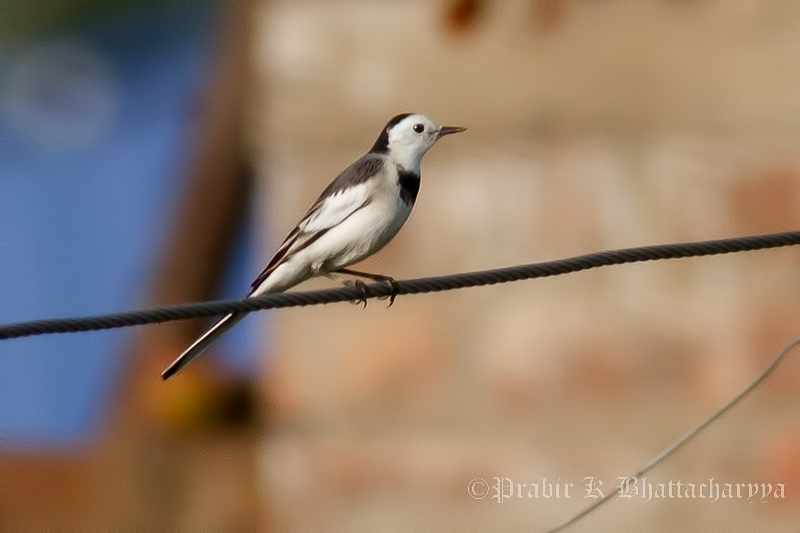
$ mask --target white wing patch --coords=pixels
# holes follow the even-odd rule
[[[311,233],[331,228],[339,224],[364,204],[367,200],[367,182],[340,190],[327,197],[320,203],[314,206],[297,226],[299,231],[305,233]]]
[[[281,245],[266,267],[252,283],[252,290],[256,290],[275,268],[298,251],[306,247],[330,229],[338,225],[355,212],[365,206],[368,202],[368,195],[367,182],[347,188],[342,189],[314,204]]]

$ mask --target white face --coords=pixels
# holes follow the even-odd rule
[[[405,118],[388,131],[389,144],[389,153],[393,160],[404,167],[418,171],[421,159],[428,150],[433,146],[440,136],[441,127],[423,114],[414,114]]]

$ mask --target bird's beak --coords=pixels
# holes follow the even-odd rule
[[[466,127],[454,126],[441,126],[438,131],[437,138],[440,138],[446,135],[462,132],[466,130]]]

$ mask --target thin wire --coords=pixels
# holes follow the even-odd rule
[[[610,500],[620,492],[623,485],[627,486],[629,482],[640,478],[676,452],[706,428],[717,420],[748,395],[768,377],[794,348],[800,345],[800,337],[785,346],[774,360],[751,382],[725,405],[692,430],[671,445],[649,462],[637,472],[618,485],[615,490],[584,509],[556,528],[549,530],[549,533],[561,531],[574,524]]]
[[[764,249],[800,244],[800,230],[780,233],[705,241],[640,247],[600,252],[548,262],[451,275],[398,281],[394,282],[394,294],[399,295],[435,292],[554,276],[606,266],[649,261],[712,255]],[[128,312],[72,318],[36,320],[0,326],[0,340],[36,335],[110,329],[191,318],[219,316],[234,312],[247,313],[259,310],[330,303],[388,297],[393,289],[385,283],[380,282],[358,287],[347,287],[323,290],[281,293],[243,299],[190,303]]]

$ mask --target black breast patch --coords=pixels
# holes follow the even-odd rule
[[[413,204],[415,202],[420,186],[420,178],[419,174],[406,170],[398,168],[398,174],[400,189],[400,194],[401,198],[404,202]]]

